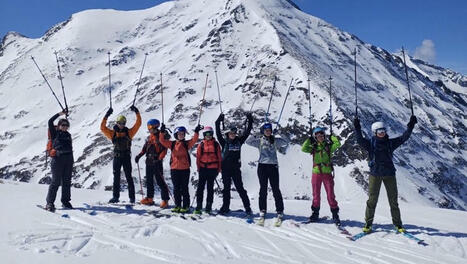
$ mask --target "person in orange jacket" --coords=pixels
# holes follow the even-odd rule
[[[150,119],[147,123],[148,130],[150,134],[147,139],[140,153],[135,157],[135,161],[137,164],[142,156],[146,155],[146,175],[147,197],[141,200],[141,204],[148,205],[154,205],[154,177],[161,191],[161,195],[162,201],[160,205],[161,208],[168,208],[169,191],[163,175],[163,167],[162,162],[167,153],[167,148],[162,145],[159,141],[159,130],[160,122],[156,119]]]
[[[217,176],[221,171],[221,164],[222,160],[220,144],[213,138],[214,131],[212,127],[206,126],[203,131],[204,140],[197,146],[197,166],[199,175],[199,179],[196,193],[197,205],[194,214],[201,214],[203,200],[203,196],[205,185],[207,185],[207,197],[205,209],[206,213],[211,213],[214,193],[214,182]]]
[[[107,112],[101,123],[101,130],[106,137],[111,140],[114,146],[113,171],[113,197],[109,201],[109,203],[118,203],[120,194],[120,183],[121,167],[123,167],[128,186],[130,203],[135,203],[135,188],[131,172],[132,168],[131,163],[131,142],[141,125],[141,116],[138,109],[134,106],[131,106],[131,110],[136,113],[136,121],[132,128],[126,128],[126,116],[121,115],[116,119],[117,123],[111,130],[106,126],[108,117],[113,113],[113,109],[111,107]]]
[[[191,139],[187,141],[185,138],[187,131],[185,127],[181,126],[176,128],[174,132],[174,136],[175,140],[169,140],[165,138],[166,128],[164,123],[161,124],[161,132],[159,135],[159,142],[165,147],[171,150],[171,157],[170,161],[171,171],[171,176],[174,188],[175,208],[171,211],[179,213],[185,213],[189,211],[190,203],[190,198],[188,186],[189,186],[189,180],[191,163],[191,159],[189,151],[193,148],[199,137],[199,132],[202,126],[198,125],[195,129],[195,133]]]

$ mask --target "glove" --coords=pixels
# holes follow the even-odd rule
[[[217,119],[216,122],[223,122],[224,120],[225,115],[222,113],[221,113]]]
[[[113,113],[113,109],[112,108],[108,108],[110,109],[106,112],[105,117],[106,118],[107,118]]]
[[[139,111],[133,104],[130,108],[130,110],[136,113],[139,113]]]
[[[410,118],[410,120],[408,124],[407,123],[407,127],[410,129],[413,129],[416,123],[418,122],[416,116],[412,115]]]
[[[199,133],[199,132],[202,128],[202,126],[201,125],[197,125],[195,129],[194,128],[195,133]]]
[[[246,115],[246,116],[249,121],[253,121],[253,116],[251,112],[248,112]]]
[[[354,119],[354,126],[356,130],[361,130],[361,126],[359,118],[358,117]]]
[[[142,156],[143,155],[139,154],[135,157],[135,162],[138,163],[140,159]]]
[[[163,133],[167,132],[166,131],[166,127],[164,123],[163,122],[160,128],[160,131]]]
[[[67,115],[67,117],[69,113],[68,109],[64,109],[63,111],[58,114],[61,115]]]

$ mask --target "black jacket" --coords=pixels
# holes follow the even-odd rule
[[[62,131],[58,129],[55,127],[54,122],[59,116],[59,114],[56,114],[49,119],[48,124],[49,131],[52,142],[52,147],[56,150],[56,154],[57,156],[66,155],[72,154],[73,149],[72,148],[72,139],[71,134],[67,131]]]
[[[396,170],[392,159],[394,150],[395,150],[406,141],[407,141],[411,134],[413,129],[408,128],[403,134],[402,136],[390,139],[387,135],[383,138],[379,138],[374,135],[371,139],[367,139],[362,136],[362,131],[355,129],[358,144],[364,148],[369,152],[369,160],[370,174],[373,176],[395,176]]]
[[[237,136],[234,140],[229,139],[228,135],[222,135],[220,127],[220,121],[218,120],[215,122],[216,134],[218,141],[222,148],[222,167],[241,167],[241,147],[249,136],[251,132],[252,126],[252,120],[248,121],[247,127],[245,131],[241,136]]]

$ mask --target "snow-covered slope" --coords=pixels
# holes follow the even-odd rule
[[[314,124],[326,124],[328,107],[327,79],[333,77],[334,130],[345,143],[336,157],[336,180],[338,199],[361,200],[365,197],[367,170],[364,153],[355,145],[351,122],[354,116],[353,71],[352,50],[358,48],[359,110],[363,126],[367,131],[372,121],[382,118],[389,124],[391,137],[403,133],[410,115],[403,64],[400,56],[361,41],[356,37],[293,7],[288,0],[249,0],[197,1],[180,0],[139,11],[92,10],[76,13],[68,20],[52,28],[41,39],[29,39],[15,33],[6,34],[0,48],[0,135],[0,178],[45,183],[50,181],[50,171],[44,167],[47,119],[60,110],[29,56],[34,56],[60,97],[54,50],[63,58],[62,69],[71,115],[71,132],[74,138],[75,172],[72,180],[76,187],[103,189],[111,184],[111,143],[99,132],[99,122],[108,108],[107,51],[111,51],[114,114],[128,115],[130,125],[135,119],[129,108],[132,102],[145,52],[148,56],[136,104],[143,113],[143,119],[161,118],[159,73],[163,72],[165,121],[170,126],[183,125],[193,128],[196,124],[205,76],[209,73],[206,108],[202,116],[202,124],[211,125],[219,113],[214,75],[214,68],[218,70],[224,109],[230,123],[243,124],[243,112],[248,110],[256,94],[260,96],[254,107],[256,128],[263,122],[274,75],[279,78],[271,110],[273,120],[278,117],[289,82],[293,78],[293,86],[282,117],[280,131],[292,140],[292,144],[285,155],[280,155],[281,187],[287,199],[310,197],[310,157],[300,152],[299,146],[308,131],[307,78],[311,79]],[[395,153],[401,199],[410,203],[460,209],[467,209],[466,164],[466,103],[465,76],[440,68],[409,59],[408,63],[415,111],[419,122],[410,140]],[[245,185],[255,195],[258,188],[254,163],[257,158],[257,150],[245,145],[243,158]],[[144,125],[134,140],[133,153],[138,152],[146,135]],[[261,90],[256,89],[263,80],[265,84]]]
[[[241,213],[228,217],[207,217],[199,221],[184,220],[176,216],[155,218],[151,212],[158,211],[156,207],[136,206],[130,210],[116,206],[102,205],[97,202],[107,200],[109,192],[78,189],[72,189],[73,202],[77,209],[72,211],[58,210],[56,215],[35,207],[35,203],[42,203],[46,193],[46,185],[17,183],[5,181],[0,186],[0,200],[15,202],[1,203],[0,210],[4,212],[0,218],[0,253],[3,263],[97,263],[104,262],[117,264],[124,263],[203,263],[360,263],[398,263],[411,264],[466,263],[467,229],[464,223],[467,213],[462,211],[422,207],[405,204],[401,205],[402,214],[408,230],[428,244],[424,246],[393,232],[387,202],[383,196],[375,218],[375,227],[378,231],[354,242],[349,240],[339,232],[329,220],[314,224],[294,226],[309,214],[309,201],[285,200],[287,211],[282,227],[277,228],[272,225],[274,219],[268,218],[264,227],[246,223]],[[341,217],[349,232],[356,233],[361,231],[363,213],[362,204],[347,201]],[[238,207],[242,201],[234,199],[233,206]],[[256,202],[252,210],[257,211]],[[215,199],[217,207],[220,199]],[[68,218],[60,217],[66,213]],[[330,213],[323,212],[323,216]]]

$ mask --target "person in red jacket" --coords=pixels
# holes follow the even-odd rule
[[[160,122],[156,119],[150,119],[147,123],[148,130],[150,133],[140,153],[135,157],[135,161],[137,164],[142,156],[146,155],[146,174],[147,196],[139,202],[145,205],[154,205],[154,177],[161,191],[161,195],[162,201],[160,205],[161,208],[168,208],[169,191],[163,175],[163,169],[162,162],[167,153],[167,148],[162,145],[159,141],[159,129]]]
[[[186,128],[182,126],[176,128],[174,132],[174,138],[177,139],[172,141],[165,138],[166,130],[165,124],[162,122],[161,128],[161,132],[159,135],[159,142],[165,147],[171,150],[171,157],[170,161],[171,171],[171,176],[174,188],[175,208],[171,211],[179,213],[185,213],[189,211],[190,203],[189,188],[188,190],[191,162],[191,160],[189,151],[193,148],[198,139],[201,128],[199,124],[195,129],[195,133],[191,140],[185,140],[185,136],[187,132]]]
[[[196,192],[197,204],[194,214],[201,214],[203,200],[203,196],[205,185],[207,185],[207,197],[205,209],[206,213],[210,213],[212,209],[213,198],[214,194],[214,182],[221,169],[221,161],[222,161],[220,144],[213,138],[214,131],[212,127],[206,126],[203,131],[204,140],[198,145],[196,157],[197,157],[197,167],[199,175],[198,187]]]

